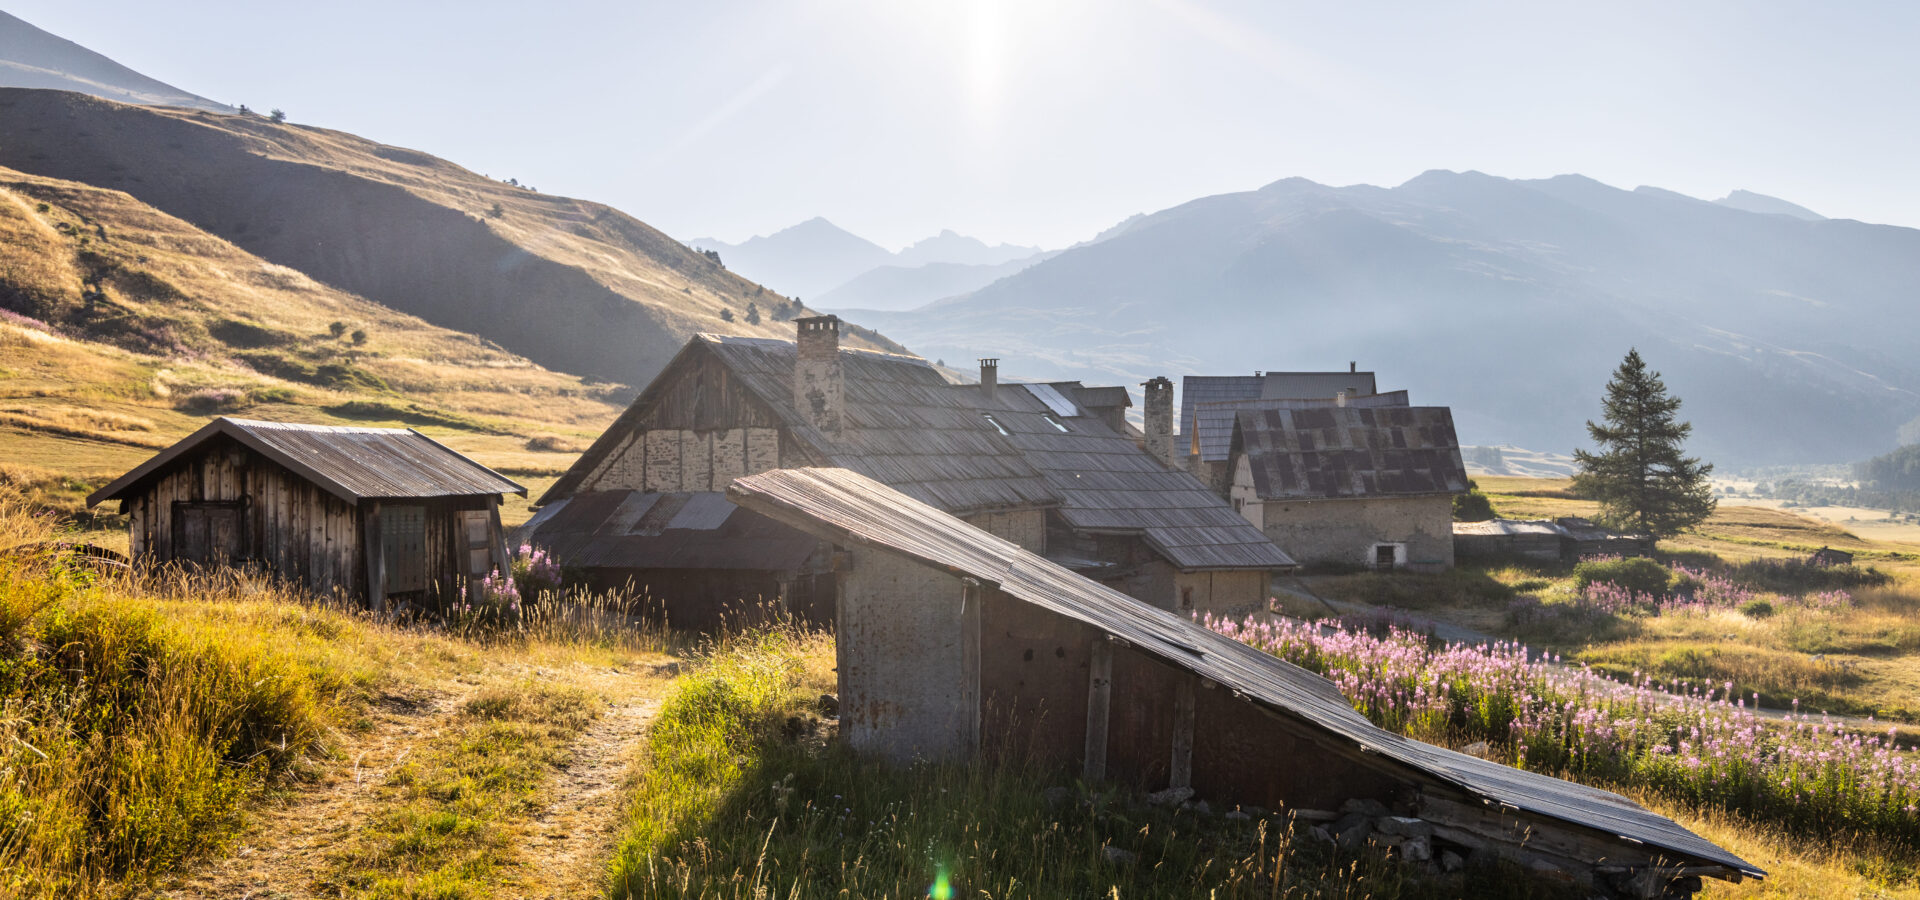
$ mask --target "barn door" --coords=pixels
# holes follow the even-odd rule
[[[172,510],[173,553],[176,561],[205,565],[227,565],[245,558],[241,503],[226,501],[175,501]]]
[[[494,567],[491,537],[491,516],[487,510],[461,510],[456,513],[458,524],[457,540],[461,551],[460,557],[466,573],[468,602],[477,604],[481,601],[480,592],[482,580]]]
[[[380,528],[385,593],[389,595],[426,590],[425,511],[424,506],[382,506]]]

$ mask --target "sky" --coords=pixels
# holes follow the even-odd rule
[[[1132,215],[1295,176],[1330,184],[1397,184],[1429,169],[1469,170],[1522,179],[1577,172],[1619,187],[1653,185],[1712,200],[1740,188],[1785,198],[1830,216],[1920,227],[1920,181],[1909,174],[1920,155],[1920,3],[1738,2],[1205,2],[1201,0],[850,0],[607,2],[169,0],[5,0],[4,10],[174,86],[224,102],[285,110],[291,119],[429,152],[483,173],[614,205],[677,237],[738,241],[819,215],[892,249],[948,228],[989,241],[1064,247]]]

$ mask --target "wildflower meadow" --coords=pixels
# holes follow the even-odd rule
[[[1823,715],[1798,712],[1782,716],[1757,712],[1746,697],[1731,696],[1731,684],[1718,688],[1663,684],[1638,673],[1630,684],[1532,654],[1520,643],[1431,646],[1426,636],[1396,629],[1379,638],[1361,630],[1334,629],[1292,621],[1207,619],[1214,630],[1330,678],[1362,713],[1383,727],[1436,743],[1455,745],[1484,740],[1517,766],[1594,783],[1647,789],[1691,805],[1722,809],[1812,837],[1869,836],[1920,849],[1920,756],[1897,746],[1895,731],[1864,732]]]

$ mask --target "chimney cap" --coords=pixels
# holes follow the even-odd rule
[[[979,358],[978,362],[982,368],[996,368],[999,362],[999,358]]]
[[[824,315],[798,318],[794,320],[799,331],[822,330],[831,330],[837,333],[841,321],[837,315],[826,314]]]

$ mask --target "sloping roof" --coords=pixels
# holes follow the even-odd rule
[[[1452,533],[1457,536],[1548,536],[1556,539],[1561,536],[1562,530],[1555,522],[1544,520],[1527,520],[1494,519],[1478,522],[1453,522]]]
[[[739,479],[727,490],[730,500],[835,542],[883,547],[950,572],[990,583],[1003,593],[1125,640],[1138,650],[1213,681],[1278,714],[1303,721],[1353,745],[1477,797],[1613,837],[1642,843],[1679,856],[1761,876],[1763,871],[1623,796],[1460,754],[1382,730],[1357,713],[1330,681],[1181,617],[1147,606],[858,474],[836,469],[774,470]]]
[[[664,493],[633,491],[586,492],[548,505],[514,532],[513,541],[547,548],[562,564],[590,568],[751,570],[780,572],[798,570],[818,548],[819,539],[736,506],[718,492]]]
[[[1034,385],[1001,385],[989,401],[974,388],[956,388],[973,394],[983,411],[991,414],[1059,498],[1058,514],[1076,531],[1139,534],[1151,548],[1181,569],[1281,569],[1296,564],[1259,529],[1249,523],[1189,473],[1166,467],[1140,448],[1130,436],[1115,432],[1097,417],[1059,414],[1049,401],[1065,393],[1045,384],[1046,392],[1033,391]]]
[[[1235,419],[1234,450],[1244,452],[1251,466],[1256,495],[1265,500],[1300,500],[1410,496],[1466,492],[1468,481],[1448,407],[1335,408],[1240,411]]]
[[[1299,399],[1333,400],[1341,390],[1353,397],[1377,394],[1377,382],[1375,372],[1335,371],[1331,372],[1268,372],[1244,376],[1185,376],[1182,381],[1180,434],[1191,436],[1196,429],[1195,404],[1221,401]]]
[[[1251,400],[1260,398],[1263,377],[1259,375],[1237,376],[1200,376],[1190,375],[1183,378],[1180,395],[1181,407],[1180,434],[1191,436],[1195,430],[1195,408],[1198,403],[1220,401]]]
[[[88,505],[127,497],[150,478],[158,476],[168,464],[218,435],[228,436],[348,502],[380,498],[422,498],[496,495],[506,493],[527,494],[526,488],[414,430],[293,424],[220,417],[89,496]]]
[[[842,348],[845,427],[833,434],[814,428],[793,404],[792,387],[798,347],[790,341],[701,334],[660,377],[667,379],[687,354],[710,352],[823,462],[856,471],[946,511],[963,514],[997,509],[1059,507],[1069,526],[1084,531],[1137,534],[1176,567],[1192,570],[1290,567],[1295,563],[1191,475],[1166,468],[1141,449],[1131,434],[1115,432],[1087,409],[1086,398],[1118,406],[1128,402],[1124,388],[1088,388],[1074,382],[1000,384],[989,401],[979,385],[952,385],[922,358]],[[645,393],[545,497],[563,497],[620,439],[648,397]],[[1043,413],[1064,424],[1066,433],[1045,422]]]
[[[797,358],[796,344],[788,341],[702,335],[695,340],[707,342],[744,384],[782,417],[794,433],[826,455],[833,463],[891,484],[906,494],[955,512],[1051,505],[1057,500],[1019,450],[997,433],[929,363],[916,357],[842,348],[846,426],[835,436],[812,427],[793,405],[793,373]]]
[[[1201,460],[1209,462],[1224,461],[1228,456],[1236,412],[1243,410],[1338,408],[1341,401],[1329,399],[1268,398],[1264,399],[1208,401],[1193,404],[1194,426],[1188,443],[1197,440]],[[1410,407],[1408,391],[1399,391],[1348,398],[1346,406],[1360,408]]]

